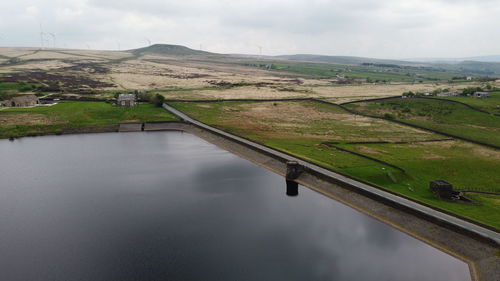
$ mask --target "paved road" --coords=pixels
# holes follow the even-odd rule
[[[294,157],[239,137],[207,125],[191,118],[185,114],[164,103],[164,108],[185,121],[196,125],[207,130],[244,144],[264,152],[269,153],[287,161],[296,161],[308,169],[327,176],[337,181],[383,198],[389,201],[405,207],[410,208],[416,211],[431,217],[476,234],[494,241],[500,246],[500,233],[495,232],[477,225],[446,214],[404,198],[395,195],[347,177]]]

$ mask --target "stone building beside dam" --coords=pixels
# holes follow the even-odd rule
[[[120,94],[117,99],[117,105],[120,106],[135,106],[137,105],[136,96],[133,94]]]

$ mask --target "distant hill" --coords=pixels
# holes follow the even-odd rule
[[[285,59],[289,60],[298,61],[323,62],[327,63],[350,64],[356,64],[356,65],[365,63],[384,64],[407,65],[411,65],[416,64],[412,62],[396,60],[385,59],[367,58],[363,57],[347,56],[328,56],[324,55],[304,54],[298,54],[294,55],[287,55],[275,56],[275,58]]]
[[[233,58],[245,58],[271,60],[284,60],[306,62],[328,63],[350,65],[356,65],[371,64],[381,67],[398,67],[400,66],[421,68],[423,69],[441,71],[450,71],[458,73],[484,75],[489,75],[500,76],[500,62],[493,62],[498,58],[500,61],[500,56],[471,57],[470,60],[456,61],[450,59],[437,62],[426,61],[426,59],[416,59],[412,61],[370,58],[350,56],[334,56],[307,54],[303,54],[272,56],[240,55],[233,54],[229,56],[227,55],[214,53],[192,49],[181,45],[161,44],[156,44],[147,47],[131,50],[129,51],[137,55],[148,54],[184,56],[191,56],[189,55],[203,56],[208,59]],[[479,60],[489,60],[492,62],[484,62]]]
[[[449,60],[445,60],[437,62],[412,61],[370,58],[346,56],[330,56],[306,54],[299,54],[295,55],[291,55],[275,56],[274,58],[296,61],[319,62],[325,63],[346,64],[356,65],[369,64],[374,64],[380,66],[385,66],[389,67],[395,65],[399,66],[422,67],[431,70],[440,70],[451,71],[459,73],[469,74],[486,75],[484,76],[492,75],[496,76],[500,75],[500,62],[494,62],[495,58],[499,56],[474,57],[469,60],[455,61]],[[484,60],[490,59],[492,62],[484,62],[479,60],[481,58]],[[478,60],[471,60],[476,57]]]
[[[496,62],[500,63],[500,55],[492,55],[488,56],[482,56],[470,57],[465,59],[466,61],[470,61],[487,62]]]
[[[404,61],[420,62],[441,63],[456,63],[469,61],[482,62],[496,62],[500,63],[500,55],[490,55],[488,56],[475,56],[471,57],[455,58],[418,58],[404,59]]]
[[[187,47],[179,45],[159,44],[155,44],[150,46],[142,48],[131,50],[130,51],[136,55],[143,54],[148,54],[171,55],[182,55],[180,56],[187,55],[218,55],[218,54],[197,50],[191,49]]]
[[[461,73],[471,73],[475,74],[488,76],[489,75],[500,76],[500,62],[491,62],[469,61],[464,61],[456,63],[445,62],[437,63],[433,63],[432,66],[442,68],[449,71],[453,71]]]

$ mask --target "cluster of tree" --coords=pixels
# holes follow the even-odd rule
[[[148,102],[158,107],[161,107],[163,104],[165,100],[165,98],[163,95],[150,93],[141,93],[137,95],[138,99],[144,101]]]
[[[462,90],[462,92],[463,95],[470,95],[474,94],[474,93],[479,91],[483,91],[484,90],[480,87],[468,87]]]
[[[387,80],[383,79],[384,80],[378,79],[373,79],[369,77],[367,77],[366,80],[367,83],[387,83]]]
[[[445,93],[450,92],[450,89],[448,88],[443,89],[439,88],[436,89],[431,92],[432,95],[436,95],[440,93]]]
[[[409,92],[404,92],[402,95],[406,97],[408,97],[422,96],[427,95],[421,92],[417,92],[407,91]],[[429,93],[430,95],[434,96],[440,93],[445,93],[450,92],[450,89],[448,88],[443,88],[445,89],[439,88],[436,89]]]
[[[420,93],[415,93],[411,91],[407,91],[409,92],[405,92],[401,95],[403,96],[406,97],[414,97],[418,95],[420,95]]]

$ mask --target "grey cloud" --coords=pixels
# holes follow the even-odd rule
[[[500,0],[475,1],[471,0],[410,0],[406,1],[388,0],[266,0],[243,1],[169,0],[20,0],[15,1],[1,1],[0,6],[0,46],[36,46],[39,41],[39,22],[44,29],[59,36],[60,41],[72,47],[83,47],[89,43],[93,48],[114,49],[118,40],[124,48],[132,48],[144,45],[144,36],[156,43],[176,43],[193,47],[203,44],[208,51],[234,53],[256,53],[256,45],[263,45],[266,54],[297,53],[313,53],[383,57],[454,56],[469,56],[499,52],[494,48],[500,43],[494,26],[500,26],[500,19],[496,16],[500,11]],[[482,43],[464,42],[450,50],[445,46],[464,38],[471,38]]]

